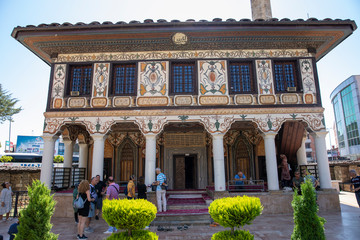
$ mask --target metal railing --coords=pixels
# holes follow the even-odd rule
[[[264,180],[229,180],[227,186],[227,190],[230,192],[263,192],[265,191],[265,187]]]
[[[302,176],[302,171],[307,169],[309,173],[317,179],[319,179],[318,176],[319,178],[318,174],[318,170],[317,165],[302,165],[298,166],[300,167],[300,172]]]
[[[57,167],[53,169],[52,182],[52,190],[60,190],[70,188],[70,187],[84,179],[85,179],[85,175],[86,169],[84,168],[69,168]]]
[[[12,202],[12,209],[10,213],[10,215],[17,218],[21,210],[25,209],[28,206],[29,202],[29,198],[28,193],[27,191],[13,191]]]

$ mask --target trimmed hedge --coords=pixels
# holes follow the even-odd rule
[[[126,232],[122,232],[114,234],[107,238],[107,240],[158,240],[158,236],[154,233],[146,230],[136,230],[132,232],[132,236],[128,236],[128,233]]]
[[[318,216],[317,213],[319,209],[316,201],[316,192],[310,179],[306,179],[305,183],[301,184],[301,189],[302,195],[298,195],[297,191],[294,191],[294,195],[292,203],[292,206],[294,210],[294,228],[293,232],[291,236],[291,240],[325,240],[324,225],[326,221],[324,218]]]
[[[235,230],[233,235],[231,231],[223,231],[216,233],[212,236],[211,240],[254,240],[254,236],[248,231],[242,230]]]
[[[148,201],[143,199],[130,200],[126,199],[119,199],[117,200],[104,200],[103,205],[103,217],[108,224],[115,227],[119,229],[124,229],[128,231],[128,235],[131,236],[133,231],[142,229],[149,225],[156,217],[157,209],[155,205]]]
[[[263,207],[261,204],[260,199],[256,197],[249,197],[245,195],[245,196],[230,197],[226,198],[218,199],[212,202],[209,208],[209,212],[214,221],[218,223],[224,227],[230,227],[232,231],[225,231],[214,234],[212,239],[220,240],[229,239],[253,239],[253,235],[252,235],[247,231],[240,230],[234,231],[234,227],[242,227],[246,224],[250,225],[254,219],[262,213]]]

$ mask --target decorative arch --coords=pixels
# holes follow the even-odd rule
[[[255,164],[254,147],[248,140],[240,130],[240,133],[236,139],[232,147],[233,148],[232,153],[233,151],[233,160],[232,164],[233,164],[234,173],[232,173],[230,177],[233,178],[238,171],[242,171],[249,180],[251,176],[253,180],[254,178],[255,180]]]

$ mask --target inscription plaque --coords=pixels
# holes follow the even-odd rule
[[[168,97],[141,97],[137,98],[137,105],[140,106],[167,106],[169,102],[169,101]]]
[[[253,104],[251,103],[253,103],[253,99],[252,95],[236,95],[235,98],[235,103],[239,105]]]
[[[129,97],[114,97],[113,102],[113,106],[116,107],[125,107],[130,106],[131,101]]]
[[[229,104],[229,98],[226,96],[200,96],[199,99],[199,104],[202,105],[225,105]]]
[[[260,95],[259,98],[259,103],[262,104],[274,104],[276,103],[276,99],[274,95]]]
[[[175,101],[175,105],[183,106],[192,105],[193,101],[193,100],[192,96],[175,96],[174,101]]]
[[[69,98],[68,101],[68,106],[71,108],[76,108],[85,107],[86,99],[87,98]]]
[[[282,103],[285,104],[297,104],[298,102],[298,95],[296,94],[282,94],[281,97]]]
[[[107,98],[102,97],[100,98],[92,98],[92,107],[106,107],[107,105]]]

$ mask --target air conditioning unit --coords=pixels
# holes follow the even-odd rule
[[[70,94],[72,96],[79,96],[79,91],[71,91]]]
[[[288,87],[287,90],[289,92],[296,92],[296,87]]]

